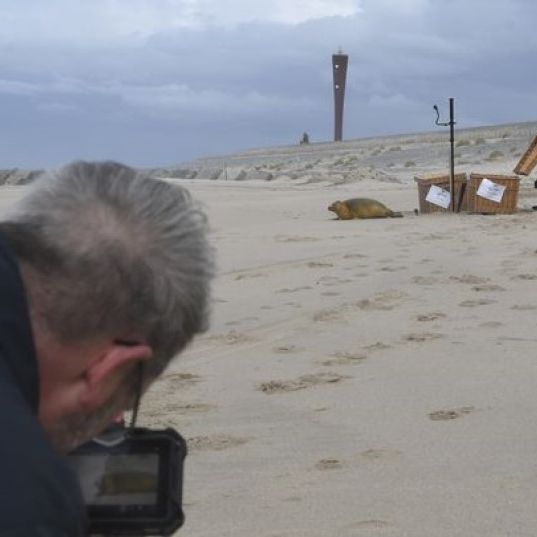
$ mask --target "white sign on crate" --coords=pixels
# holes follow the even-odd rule
[[[428,202],[446,209],[450,206],[451,198],[450,192],[435,185],[431,185],[426,197],[426,201]]]
[[[486,178],[484,178],[481,182],[477,191],[477,195],[494,202],[499,203],[501,202],[506,188],[506,186],[501,185],[497,184]]]

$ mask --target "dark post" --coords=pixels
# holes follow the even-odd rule
[[[438,126],[450,126],[450,189],[451,199],[450,203],[452,212],[456,212],[455,197],[455,180],[454,157],[454,127],[456,123],[454,119],[454,98],[449,98],[450,112],[450,121],[447,123],[440,123],[440,116],[437,104],[432,107],[436,110],[437,118],[435,122]]]
[[[454,118],[454,98],[449,98],[450,110],[450,119],[449,123],[450,129],[450,151],[451,149],[450,158],[450,180],[451,202],[451,208],[452,212],[455,212],[455,174],[454,165],[454,127],[455,123]]]
[[[335,128],[334,141],[341,141],[342,139],[343,114],[346,77],[348,62],[348,55],[342,53],[341,48],[337,54],[332,55],[334,90],[335,118]]]

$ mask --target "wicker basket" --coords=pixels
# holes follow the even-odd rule
[[[537,164],[537,137],[536,135],[528,148],[521,158],[514,170],[514,174],[529,176]]]
[[[434,185],[446,190],[450,189],[450,175],[429,175],[427,176],[416,176],[414,179],[418,185],[419,205],[419,209],[421,213],[445,212],[450,212],[452,207],[444,208],[426,201],[426,198],[432,185]],[[467,179],[466,173],[455,174],[455,208],[456,212],[467,211],[466,189]]]
[[[519,184],[520,178],[516,176],[484,174],[472,173],[468,182],[467,189],[468,212],[487,214],[511,214],[517,211]],[[495,183],[506,187],[501,202],[492,201],[477,195],[477,191],[484,177]]]

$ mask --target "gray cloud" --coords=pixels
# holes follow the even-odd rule
[[[32,30],[32,17],[15,16],[15,11],[0,7],[0,16],[11,14],[12,28],[0,38],[0,105],[10,121],[10,137],[0,143],[1,165],[52,166],[73,158],[116,158],[138,165],[155,165],[176,162],[199,156],[264,145],[295,143],[305,129],[314,141],[332,138],[331,54],[340,46],[350,55],[344,133],[346,138],[433,129],[432,103],[444,107],[449,96],[456,96],[459,126],[534,119],[536,72],[530,68],[530,54],[537,45],[532,23],[537,17],[537,6],[528,0],[373,0],[332,2],[317,0],[313,10],[296,23],[301,3],[273,0],[273,20],[261,20],[262,10],[243,11],[253,3],[235,0],[221,24],[216,24],[223,3],[204,1],[176,1],[96,2],[100,9],[77,10],[64,0],[53,0],[47,14],[59,30],[38,33],[19,28],[24,19]],[[106,8],[115,18],[93,33]],[[115,20],[122,14],[126,15],[122,23]],[[296,8],[285,13],[286,4]]]

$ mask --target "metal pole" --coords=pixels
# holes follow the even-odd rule
[[[455,155],[454,150],[454,127],[456,123],[454,119],[454,98],[449,98],[450,112],[450,121],[447,123],[440,122],[440,113],[437,105],[432,106],[437,115],[435,124],[439,126],[450,126],[450,174],[449,178],[450,184],[451,212],[455,212],[457,208],[455,204],[455,168],[454,159]]]
[[[454,127],[455,123],[454,118],[454,98],[449,98],[450,110],[450,119],[449,123],[450,127],[450,143],[451,147],[450,160],[450,181],[451,203],[451,208],[452,212],[456,212],[455,199],[455,175],[454,138]]]

